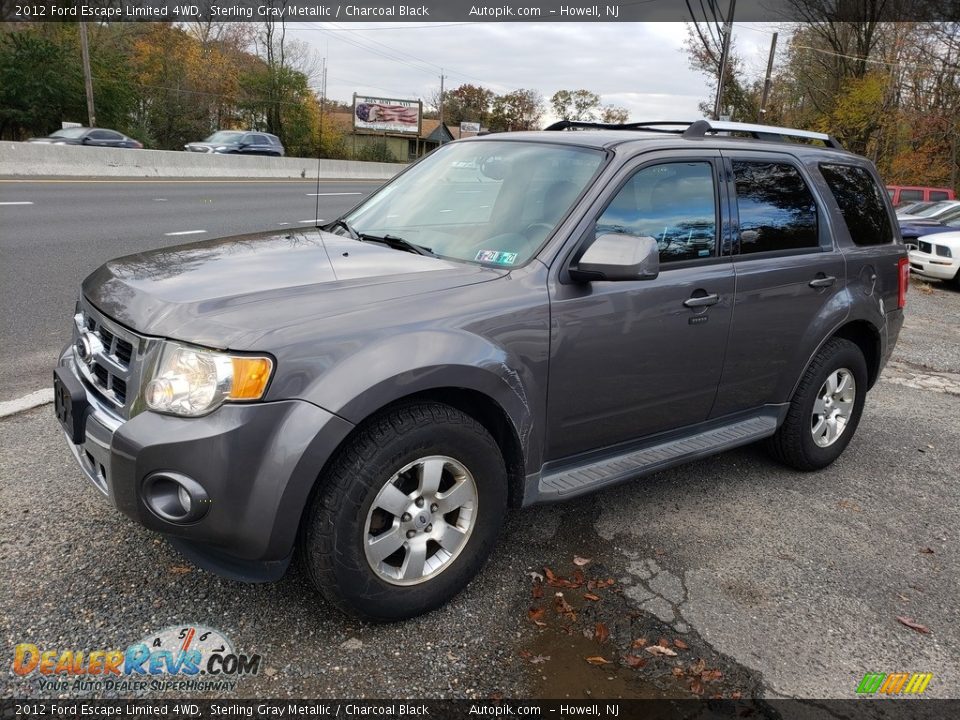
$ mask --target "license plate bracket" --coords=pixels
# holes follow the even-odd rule
[[[66,369],[59,367],[54,369],[53,377],[54,393],[54,407],[55,415],[73,444],[80,444],[84,442],[86,417],[89,407],[85,390],[80,380]]]

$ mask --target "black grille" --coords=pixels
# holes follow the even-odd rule
[[[93,371],[96,377],[99,384],[106,388],[108,382],[109,374],[108,370],[99,364],[93,364]]]
[[[118,338],[116,344],[115,355],[120,362],[125,365],[129,365],[133,351],[133,347],[131,343]]]
[[[932,246],[930,242],[920,240],[918,243],[920,251],[925,253],[932,254]]]
[[[126,382],[118,377],[113,378],[112,388],[118,402],[125,405],[127,391]]]

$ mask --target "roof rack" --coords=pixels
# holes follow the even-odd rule
[[[724,121],[702,120],[692,121],[650,121],[621,124],[602,123],[581,121],[561,120],[547,127],[546,131],[558,131],[572,128],[583,129],[632,130],[678,134],[685,138],[703,138],[708,133],[741,133],[746,134],[758,140],[778,142],[787,142],[788,137],[822,141],[827,148],[842,149],[841,144],[830,134],[765,125]]]
[[[747,134],[758,140],[785,142],[787,138],[796,138],[820,140],[828,147],[835,149],[842,149],[841,144],[830,134],[765,125],[724,121],[699,120],[690,124],[683,133],[684,138],[703,138],[707,133],[716,132],[735,132]]]

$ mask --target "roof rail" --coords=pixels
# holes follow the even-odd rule
[[[691,121],[648,121],[622,124],[567,120],[565,119],[554,123],[544,129],[548,131],[562,131],[570,128],[581,129],[633,130],[640,130],[654,132],[662,132],[676,134],[680,134],[691,125]],[[677,126],[677,129],[665,129],[671,126]]]
[[[683,133],[684,138],[701,138],[711,132],[737,132],[747,134],[758,140],[784,142],[789,138],[798,138],[820,140],[828,147],[836,149],[842,149],[841,144],[830,134],[773,126],[725,121],[699,120],[690,124]]]
[[[828,134],[795,129],[764,125],[724,121],[703,120],[691,121],[648,121],[622,124],[604,123],[585,121],[561,120],[544,129],[548,131],[560,131],[572,128],[577,129],[635,130],[675,134],[679,134],[686,138],[703,138],[708,133],[730,132],[743,133],[759,140],[779,142],[786,142],[788,138],[798,138],[822,141],[825,146],[836,149],[842,149],[841,144],[832,136]]]

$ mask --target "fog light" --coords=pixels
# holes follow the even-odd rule
[[[206,514],[209,508],[210,500],[206,491],[197,481],[183,474],[165,472],[151,475],[144,481],[142,495],[144,503],[152,513],[161,519],[171,523],[184,524],[196,522]]]

